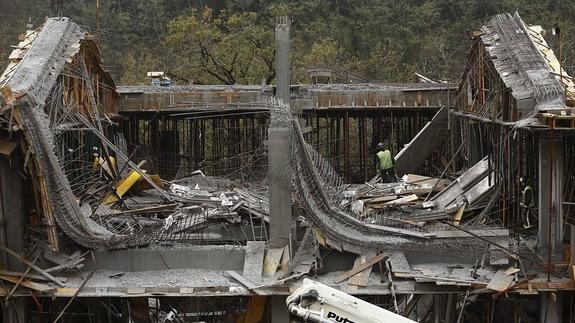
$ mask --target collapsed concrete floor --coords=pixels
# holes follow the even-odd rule
[[[420,322],[569,322],[573,320],[574,261],[575,141],[572,82],[554,76],[557,66],[537,27],[526,26],[518,15],[498,15],[485,26],[482,34],[474,39],[470,60],[460,84],[342,85],[290,86],[280,77],[276,88],[249,86],[189,86],[116,88],[111,76],[102,68],[99,51],[92,37],[66,18],[52,18],[39,30],[30,32],[11,56],[10,65],[0,79],[0,213],[4,227],[0,235],[4,269],[0,270],[5,322],[74,322],[84,318],[93,322],[196,322],[288,322],[285,297],[309,277]],[[386,139],[396,152],[398,183],[378,183],[371,161],[377,142]],[[530,180],[538,199],[527,221],[522,217],[520,176]],[[272,100],[273,92],[290,105]]]

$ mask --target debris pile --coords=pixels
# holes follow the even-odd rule
[[[453,180],[435,178],[411,174],[405,175],[395,183],[366,183],[362,185],[347,185],[342,194],[346,197],[338,206],[341,210],[349,212],[365,222],[372,224],[391,225],[412,225],[418,227],[423,227],[429,223],[434,224],[438,221],[449,220],[458,225],[462,222],[465,211],[473,216],[466,217],[469,223],[476,222],[474,218],[482,214],[485,207],[485,200],[491,197],[489,193],[493,191],[495,184],[493,177],[489,175],[489,160],[485,158]]]

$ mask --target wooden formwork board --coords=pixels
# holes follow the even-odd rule
[[[575,128],[575,114],[561,114],[541,113],[540,118],[543,123],[552,128]]]

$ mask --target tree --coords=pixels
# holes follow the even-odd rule
[[[192,11],[189,15],[177,18],[169,23],[165,44],[170,58],[167,67],[170,73],[183,79],[187,79],[195,83],[208,84],[220,83],[227,84],[260,84],[263,79],[266,84],[270,84],[275,78],[274,56],[275,58],[274,33],[270,29],[258,24],[257,14],[253,12],[231,13],[222,10],[218,16],[214,16],[213,11],[207,7],[200,11]]]
[[[385,0],[100,0],[100,45],[106,65],[120,83],[141,82],[149,69],[163,70],[171,75],[173,79],[201,83],[245,83],[249,84],[272,83],[275,77],[274,62],[274,33],[275,17],[288,14],[291,19],[293,81],[308,82],[307,70],[314,67],[331,68],[335,73],[354,74],[365,80],[385,82],[412,81],[414,70],[436,79],[457,80],[464,66],[470,43],[469,30],[485,24],[490,17],[498,13],[518,11],[527,24],[541,24],[547,31],[557,22],[562,28],[562,64],[573,75],[575,63],[575,28],[572,21],[575,16],[575,1],[555,0],[412,0],[406,1]],[[0,0],[0,64],[5,68],[11,45],[17,44],[18,35],[24,33],[29,17],[36,28],[40,25],[50,10],[50,2],[46,0]],[[91,32],[96,32],[95,0],[64,1],[63,14]],[[558,54],[558,38],[547,34],[547,42]]]
[[[332,70],[334,72],[344,72],[343,68],[339,63],[343,61],[342,54],[343,56],[342,50],[338,47],[338,43],[332,39],[326,38],[314,43],[308,51],[301,49],[302,45],[296,43],[293,47],[296,54],[292,60],[292,80],[299,83],[305,83],[309,81],[308,71],[311,69],[323,68]]]

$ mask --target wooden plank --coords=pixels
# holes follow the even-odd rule
[[[378,255],[357,266],[356,266],[350,270],[341,274],[335,279],[335,283],[340,283],[345,280],[352,276],[381,261],[390,255],[390,253],[388,252],[383,252]]]
[[[12,141],[7,138],[4,137],[0,137],[0,155],[9,156],[10,156],[13,151],[15,150],[18,145],[18,141]]]
[[[368,285],[369,278],[372,271],[373,265],[364,270],[352,276],[348,281],[348,285],[353,285],[360,286],[364,287]],[[377,255],[373,252],[370,253],[359,255],[356,259],[354,263],[354,267],[364,263],[369,259],[370,259]]]
[[[244,260],[243,275],[245,277],[252,277],[259,280],[262,276],[263,264],[264,260],[265,242],[261,241],[247,241],[245,256]]]
[[[433,191],[431,190],[434,188],[430,187],[425,187],[421,188],[400,188],[395,190],[395,193],[399,195],[413,194],[420,195],[428,194]]]
[[[16,99],[12,90],[9,85],[6,85],[1,88],[0,89],[0,93],[3,97],[6,103],[9,104],[13,103]]]
[[[511,267],[509,267],[506,271],[505,269],[505,274],[508,275],[512,275],[520,271],[520,269]]]
[[[570,248],[570,264],[569,268],[571,268],[571,276],[573,281],[575,281],[575,225],[570,225],[570,235],[571,239]]]
[[[449,185],[449,181],[444,179],[440,180],[437,178],[418,175],[412,174],[407,174],[407,179],[406,183],[410,184],[427,185],[434,187],[435,185],[435,190],[438,191],[442,190],[444,188]]]
[[[506,269],[501,269],[496,272],[496,273],[491,280],[487,286],[487,289],[489,289],[501,292],[507,290],[513,281],[514,277],[513,275],[508,275],[505,273]]]
[[[325,236],[324,235],[319,229],[313,228],[313,232],[316,238],[316,239],[320,245],[325,246],[326,246]]]
[[[39,283],[24,279],[20,283],[20,285],[38,292],[49,292],[55,290],[55,288],[48,285]],[[16,284],[20,281],[20,278],[14,277],[15,276],[1,275],[0,273],[0,279]]]
[[[405,204],[416,201],[419,199],[416,194],[412,194],[395,200],[384,204],[388,205]]]
[[[567,289],[571,289],[575,288],[575,282],[571,281],[554,282],[540,281],[524,281],[513,286],[513,289],[523,289],[528,288],[530,284],[532,290],[545,289],[555,289],[560,290]]]
[[[575,289],[575,282],[569,281],[565,281],[563,282],[548,282],[547,287],[548,289],[552,289],[563,290],[561,289],[570,290]]]
[[[258,295],[266,295],[266,293],[262,291],[258,291],[258,289],[261,286],[257,286],[249,279],[234,271],[226,271],[226,273],[246,287],[248,289]]]
[[[365,201],[365,204],[373,204],[389,202],[397,199],[398,198],[397,195],[384,195],[386,196],[381,196],[373,198],[370,199]]]
[[[231,277],[235,279],[247,288],[251,290],[256,288],[256,285],[248,279],[240,274],[234,271],[228,270],[230,271],[226,271],[226,274],[230,275]]]
[[[18,281],[13,287],[8,294],[5,299],[5,302],[7,302],[16,290],[24,280],[29,273],[32,268],[30,267],[28,267],[24,273],[19,277]],[[36,255],[33,261],[34,265],[38,259],[40,255],[38,255],[40,254]]]
[[[274,249],[269,249],[265,258],[263,266],[263,276],[266,277],[272,277],[274,276],[276,272],[282,256],[284,252],[284,248],[272,248]]]
[[[301,257],[303,250],[309,239],[312,233],[312,226],[308,226],[305,233],[303,238],[299,245],[297,250],[292,259],[288,269],[284,274],[285,275],[281,278],[284,278],[291,274],[295,268],[295,267],[298,263]]]
[[[41,274],[47,278],[51,281],[64,288],[64,284],[59,280],[53,276],[37,266],[25,258],[21,256],[12,250],[5,246],[0,244],[0,248],[5,251],[9,254],[30,267]]]
[[[22,277],[24,273],[19,272],[15,272],[2,269],[0,269],[0,274],[3,275],[17,277]],[[33,274],[27,274],[24,276],[30,279],[45,281],[51,281],[45,277],[41,275]],[[65,282],[69,279],[65,277],[56,277],[63,282]]]
[[[471,280],[466,280],[456,279],[444,277],[425,275],[411,274],[396,274],[394,271],[394,276],[402,278],[412,278],[418,281],[423,282],[427,282],[432,281],[438,283],[445,282],[461,284],[468,286],[471,285],[483,286],[484,287],[489,283],[479,281]]]
[[[283,255],[280,262],[280,267],[283,274],[282,273],[282,277],[285,276],[287,276],[287,273],[289,269],[290,262],[290,258],[289,245],[285,245]]]
[[[459,225],[463,215],[466,205],[466,203],[464,203],[457,211],[455,214],[453,223],[456,225]]]

